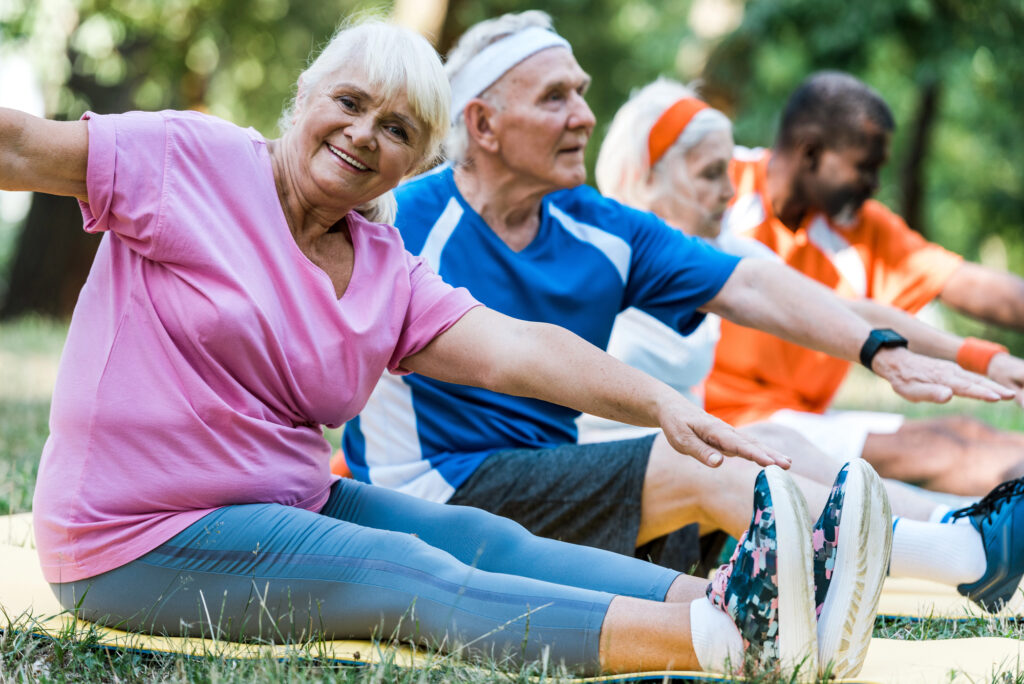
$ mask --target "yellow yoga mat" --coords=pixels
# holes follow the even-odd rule
[[[425,654],[404,646],[384,646],[367,641],[331,641],[305,647],[245,644],[208,639],[160,637],[122,632],[77,621],[62,611],[41,572],[32,541],[30,515],[0,517],[0,616],[30,628],[34,633],[54,635],[70,627],[93,636],[97,645],[128,650],[230,658],[254,658],[304,656],[345,663],[366,664],[392,658],[397,664],[426,666],[444,656]],[[935,682],[988,682],[997,673],[1024,674],[1024,642],[1002,638],[971,638],[912,642],[888,639],[873,639],[869,648],[864,668],[857,679],[847,681],[901,684],[931,684]],[[669,681],[726,681],[723,677],[708,673],[672,672],[589,678],[580,682]],[[915,595],[910,589],[901,589],[899,595]]]
[[[888,578],[884,584],[878,607],[878,614],[886,616],[943,619],[964,619],[992,617],[1017,619],[1021,617],[1008,612],[988,613],[979,606],[958,593],[954,587],[924,580]]]

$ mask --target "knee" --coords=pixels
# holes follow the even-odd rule
[[[662,479],[674,478],[679,480],[683,483],[690,482],[700,478],[707,473],[715,470],[704,465],[698,461],[691,455],[679,452],[669,443],[663,433],[659,433],[651,445],[645,477],[645,481],[653,478]]]
[[[455,554],[462,562],[473,565],[494,557],[506,557],[533,536],[524,526],[510,519],[474,507],[449,505],[452,518],[449,529],[459,536],[458,545],[461,551]]]

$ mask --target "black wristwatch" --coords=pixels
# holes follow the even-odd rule
[[[874,329],[870,333],[867,339],[864,343],[860,351],[860,362],[871,371],[872,365],[873,358],[881,348],[908,347],[908,340],[892,329]]]

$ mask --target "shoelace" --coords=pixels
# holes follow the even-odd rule
[[[976,503],[959,510],[952,512],[951,516],[953,520],[964,517],[979,515],[988,518],[998,513],[1004,504],[1016,496],[1024,495],[1024,477],[1013,480],[1003,482]]]

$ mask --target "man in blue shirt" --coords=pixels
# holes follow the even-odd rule
[[[1011,397],[1012,392],[950,364],[911,353],[900,336],[881,335],[821,286],[776,262],[729,257],[667,226],[653,215],[627,208],[585,186],[584,149],[596,122],[583,97],[590,80],[561,38],[538,39],[533,53],[508,45],[551,26],[545,14],[529,12],[479,24],[466,34],[448,60],[455,124],[446,149],[453,162],[398,188],[398,226],[410,252],[421,255],[451,285],[467,287],[484,304],[510,316],[563,326],[602,349],[607,343],[616,314],[635,305],[685,335],[709,312],[845,359],[859,359],[912,400],[946,401],[953,393],[989,400]],[[576,444],[576,412],[540,401],[435,381],[415,375],[384,376],[361,415],[345,427],[344,451],[355,478],[431,500],[476,506],[516,520],[536,534],[631,553],[677,539],[673,534],[690,523],[738,535],[749,526],[749,504],[759,466],[743,459],[723,458],[730,448],[709,435],[718,421],[696,409],[685,417],[694,440],[670,443],[664,435],[604,444]],[[823,509],[831,488],[795,477],[814,512]],[[684,570],[677,555],[654,559]],[[519,61],[502,61],[512,51]]]
[[[817,284],[778,264],[728,256],[672,229],[651,214],[630,209],[585,186],[584,148],[596,122],[583,97],[590,80],[565,44],[545,47],[503,73],[480,75],[474,57],[490,43],[523,27],[514,26],[494,35],[494,22],[477,27],[491,31],[466,34],[449,60],[456,126],[446,148],[453,161],[398,188],[398,221],[408,251],[423,256],[450,284],[466,287],[486,305],[511,316],[563,326],[604,349],[617,313],[634,305],[684,334],[696,327],[707,309],[743,324],[764,329],[843,358],[856,359],[871,329]],[[605,473],[618,480],[621,465],[602,452],[589,469],[581,468],[581,459],[602,447],[576,444],[575,412],[548,403],[410,376],[385,376],[361,416],[346,427],[343,449],[356,478],[436,501],[460,501],[460,489],[481,466],[496,467],[496,451],[549,449],[573,445],[565,463],[591,483]],[[896,390],[915,399],[944,400],[953,391],[995,396],[986,381],[896,347],[880,347],[872,368],[892,382]],[[637,490],[631,516],[617,515],[615,535],[633,539],[608,545],[624,552],[702,518],[693,509],[641,514]],[[660,462],[663,451],[668,470],[687,469],[686,478],[715,478],[717,474],[681,456],[661,438],[652,449],[648,439],[629,459],[642,484],[649,460]],[[745,529],[746,487],[734,506],[738,529]],[[693,444],[696,460],[708,463],[713,448]],[[505,478],[519,492],[528,484],[517,475]],[[532,12],[502,17],[528,21],[544,14]],[[478,78],[491,80],[479,91]],[[750,466],[750,487],[757,467]]]

